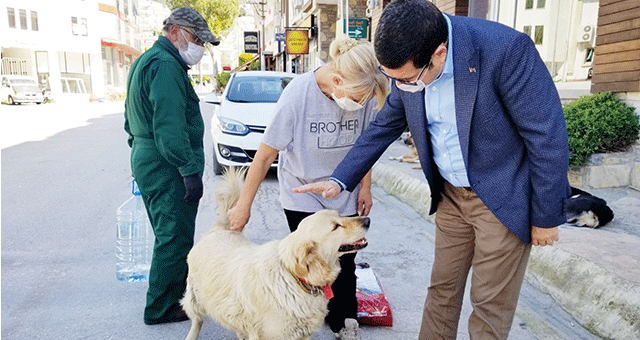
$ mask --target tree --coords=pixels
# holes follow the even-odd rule
[[[166,0],[167,6],[172,10],[179,7],[191,7],[200,13],[207,22],[212,33],[219,39],[227,34],[233,25],[234,22],[239,13],[239,5],[238,0]]]

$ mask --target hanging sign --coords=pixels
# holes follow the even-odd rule
[[[245,31],[244,34],[244,49],[245,53],[247,53],[256,54],[260,52],[259,47],[259,32],[257,31]]]
[[[299,29],[297,30],[286,30],[286,48],[288,54],[309,54],[309,29]]]

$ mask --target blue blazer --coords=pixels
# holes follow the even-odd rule
[[[495,22],[465,17],[449,16],[452,26],[455,99],[456,116],[459,139],[470,185],[482,201],[506,227],[526,243],[531,242],[531,225],[543,228],[555,227],[565,222],[564,202],[571,192],[567,176],[569,157],[567,133],[559,95],[547,69],[529,36]],[[431,189],[432,202],[430,213],[436,212],[443,188],[444,181],[432,157],[432,149],[425,110],[424,91],[412,93],[399,90],[393,82],[390,93],[377,117],[362,134],[345,158],[334,171],[333,176],[343,182],[352,191],[386,149],[408,127],[413,136],[424,174]]]

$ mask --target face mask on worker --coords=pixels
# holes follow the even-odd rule
[[[180,31],[183,37],[188,44],[186,50],[179,50],[179,53],[183,60],[189,65],[195,65],[199,63],[203,56],[204,52],[204,46],[200,46],[194,43],[189,41],[184,34],[181,29]]]
[[[340,98],[336,97],[335,93],[332,93],[331,95],[333,99],[340,108],[346,111],[355,111],[363,108],[363,105],[360,104],[347,97]]]

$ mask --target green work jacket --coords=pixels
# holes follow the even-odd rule
[[[159,154],[178,170],[183,177],[204,172],[204,153],[203,146],[204,124],[200,110],[198,97],[187,74],[189,67],[183,60],[174,45],[162,35],[152,47],[135,60],[129,73],[125,106],[125,131],[129,134],[128,143],[131,148],[135,141],[154,144]]]

